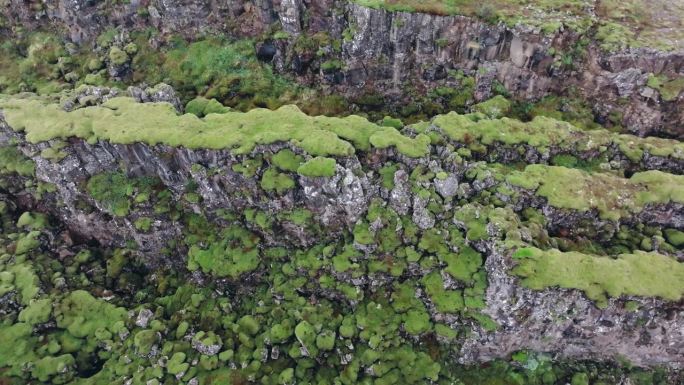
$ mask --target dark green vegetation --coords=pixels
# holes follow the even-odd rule
[[[226,111],[224,105],[242,111],[259,108],[276,109],[286,104],[295,104],[304,112],[311,115],[344,116],[353,111],[375,122],[388,115],[397,116],[410,123],[429,119],[433,116],[451,111],[466,113],[475,102],[475,73],[452,70],[448,71],[448,86],[440,86],[430,90],[419,90],[407,84],[403,89],[408,99],[395,105],[377,91],[367,90],[359,95],[347,96],[328,94],[330,90],[301,85],[287,75],[275,73],[271,65],[258,61],[255,48],[258,42],[276,39],[277,32],[255,39],[234,40],[218,37],[207,37],[191,42],[176,36],[163,36],[153,29],[131,32],[109,28],[95,41],[76,46],[49,32],[21,32],[0,44],[0,93],[34,92],[43,95],[76,89],[84,85],[125,87],[131,85],[166,83],[174,87],[187,111],[201,117],[207,114]],[[598,129],[591,107],[571,91],[564,97],[550,96],[537,101],[504,100],[511,97],[499,82],[493,85],[493,93],[500,95],[471,109],[496,117],[507,116],[527,121],[541,115],[565,120],[583,129]],[[339,53],[341,42],[330,38],[325,32],[310,36],[303,35],[296,40],[293,49],[297,55],[318,57],[320,52]],[[659,91],[664,101],[673,101],[683,87],[681,79],[652,75],[648,85]],[[585,55],[586,48],[582,42],[573,52],[558,53],[560,66],[572,67],[574,56]],[[619,116],[603,124],[620,131]],[[157,41],[153,47],[149,41]]]
[[[179,38],[170,38],[162,48],[150,47],[149,40],[155,38],[157,33],[153,30],[129,34],[114,29],[104,32],[95,42],[79,47],[69,44],[49,33],[31,33],[4,41],[0,46],[0,92],[9,93],[28,91],[47,94],[76,87],[83,84],[124,86],[130,84],[165,82],[172,85],[183,97],[185,103],[199,94],[209,99],[215,98],[225,105],[243,110],[259,107],[276,108],[288,102],[298,101],[306,105],[303,89],[294,83],[273,73],[270,66],[257,61],[252,40],[229,41],[218,38],[209,38],[191,43]]]
[[[287,222],[321,231],[303,208],[271,219],[262,212],[246,211],[243,218],[235,213],[217,212],[221,217],[211,223],[179,204],[169,206],[168,192],[148,179],[128,178],[119,172],[93,176],[88,183],[88,192],[112,212],[121,214],[124,200],[143,212],[147,206],[184,224],[189,270],[200,269],[214,277],[228,277],[231,281],[198,285],[186,283],[182,273],[162,269],[153,272],[140,265],[134,250],[93,248],[85,245],[69,245],[59,238],[49,239],[45,236],[57,230],[40,213],[20,213],[2,205],[0,296],[17,307],[2,308],[8,312],[0,324],[2,377],[4,383],[107,384],[131,379],[133,384],[158,384],[197,379],[200,384],[287,384],[291,383],[356,384],[516,384],[612,383],[626,375],[638,384],[666,384],[665,373],[604,367],[591,363],[556,363],[544,354],[517,352],[509,363],[499,361],[480,367],[464,367],[453,364],[455,338],[468,333],[469,326],[454,327],[434,321],[425,304],[433,303],[438,313],[459,314],[493,328],[476,310],[484,306],[481,293],[485,285],[481,254],[465,245],[464,233],[457,228],[421,231],[404,218],[378,203],[371,206],[365,219],[343,243],[326,243],[301,250],[262,246],[260,236],[246,227],[265,229]],[[406,265],[414,263],[435,271],[421,279],[410,279],[373,290],[359,291],[343,277],[384,276],[407,277]],[[455,278],[462,289],[445,290],[439,270]],[[378,244],[378,250],[366,257],[351,244]],[[247,285],[239,278],[258,268],[260,279]],[[367,223],[381,221],[390,225],[375,234],[368,230]],[[64,248],[70,252],[57,263],[49,249]],[[403,237],[414,240],[402,241],[393,230],[396,222],[404,222]],[[313,292],[329,293],[313,301]],[[476,225],[468,224],[470,238]],[[421,288],[428,297],[416,295]]]

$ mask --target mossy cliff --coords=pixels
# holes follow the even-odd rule
[[[307,116],[294,106],[240,112],[203,98],[189,103],[186,115],[179,113],[169,92],[87,88],[57,96],[17,95],[0,97],[0,213],[2,232],[0,239],[0,337],[9,343],[0,348],[0,379],[10,383],[259,384],[556,384],[605,383],[671,384],[681,380],[682,324],[678,314],[684,293],[681,262],[684,206],[681,143],[674,140],[632,137],[603,130],[586,131],[548,117],[525,123],[482,113],[441,115],[428,122],[410,125],[389,117],[375,123],[358,116],[339,118]],[[172,102],[137,102],[161,95]]]
[[[6,38],[0,48],[0,92],[31,91],[49,93],[83,84],[113,85],[166,82],[179,90],[185,103],[199,95],[242,110],[258,107],[276,108],[293,102],[311,114],[344,115],[350,112],[368,114],[374,121],[388,114],[413,122],[449,111],[467,112],[471,106],[497,96],[513,100],[509,114],[526,119],[536,116],[563,116],[588,127],[602,126],[626,133],[681,138],[682,80],[682,6],[665,1],[516,1],[381,1],[359,0],[226,1],[218,5],[206,0],[162,2],[90,1],[79,0],[68,4],[38,4],[17,2],[1,8],[0,33]]]

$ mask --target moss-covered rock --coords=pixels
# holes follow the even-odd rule
[[[543,250],[528,247],[517,250],[512,256],[519,261],[512,273],[523,278],[521,282],[524,286],[538,290],[555,286],[564,288],[581,290],[591,299],[601,306],[606,306],[607,297],[618,297],[624,295],[658,297],[671,301],[677,301],[684,296],[684,266],[671,257],[654,253],[637,252],[633,254],[622,254],[614,258],[590,255],[574,252],[561,252],[557,250]]]

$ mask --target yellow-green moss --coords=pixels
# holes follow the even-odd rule
[[[451,139],[460,143],[492,145],[498,143],[509,145],[527,144],[542,150],[549,147],[554,146],[569,150],[584,151],[595,150],[602,151],[613,144],[618,146],[621,151],[633,161],[640,161],[645,151],[654,155],[684,159],[684,143],[678,141],[653,137],[641,138],[631,135],[617,135],[604,129],[590,130],[582,130],[566,122],[543,116],[537,116],[530,122],[523,122],[509,118],[495,119],[482,119],[482,115],[460,115],[453,112],[448,114],[435,117],[432,122],[433,126],[441,130]]]
[[[534,165],[528,165],[524,171],[515,171],[507,176],[507,181],[512,185],[531,190],[535,190],[537,195],[547,198],[550,205],[559,208],[586,211],[593,209],[598,210],[600,216],[605,219],[617,220],[621,218],[640,211],[648,204],[665,203],[669,202],[684,203],[684,176],[670,174],[655,170],[637,173],[628,179],[606,174],[598,173],[592,174],[579,170],[556,166]]]
[[[9,146],[4,147],[0,147],[0,174],[11,173],[16,173],[23,176],[33,176],[35,172],[35,165],[33,161],[23,155],[17,148]]]
[[[538,291],[548,287],[557,287],[582,290],[590,298],[602,306],[606,304],[607,297],[618,297],[622,295],[630,295],[648,297],[657,297],[676,302],[684,296],[684,264],[679,263],[676,259],[663,255],[638,251],[632,254],[621,254],[615,258],[591,255],[574,252],[561,252],[557,250],[544,250],[531,247],[517,250],[513,256],[519,263],[511,272],[521,278],[522,285]]]
[[[108,140],[114,143],[128,144],[136,142],[211,149],[231,149],[242,154],[250,152],[256,145],[290,141],[314,156],[350,156],[357,150],[368,150],[372,145],[382,148],[393,146],[408,156],[422,156],[427,152],[428,138],[421,136],[415,139],[403,136],[394,128],[378,126],[356,115],[344,118],[318,117],[309,117],[294,106],[284,106],[275,111],[255,109],[246,113],[231,111],[221,114],[211,114],[202,119],[193,114],[178,115],[169,103],[137,103],[132,99],[124,97],[111,99],[102,105],[65,112],[57,104],[48,104],[36,98],[16,98],[0,97],[0,109],[4,110],[7,121],[15,130],[25,131],[28,141],[35,143],[57,138],[79,137],[91,141]]]
[[[316,157],[306,162],[300,166],[296,171],[301,175],[309,177],[331,177],[335,174],[336,166],[336,162],[334,159],[322,157]]]

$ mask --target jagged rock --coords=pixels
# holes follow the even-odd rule
[[[609,76],[610,77],[618,91],[618,95],[623,98],[626,98],[630,96],[639,88],[646,84],[648,78],[648,74],[644,74],[640,69],[634,68],[630,68],[620,72]]]
[[[117,89],[107,87],[91,86],[81,86],[74,93],[61,103],[65,111],[71,111],[78,108],[101,104],[114,97],[120,96],[122,92]]]
[[[449,174],[446,178],[442,180],[443,179],[436,178],[434,182],[436,190],[442,197],[447,198],[451,198],[457,194],[459,185],[457,175]]]
[[[390,199],[390,205],[399,215],[405,215],[409,212],[411,205],[411,194],[409,184],[409,175],[403,170],[398,170],[394,176],[394,187],[391,192]]]
[[[150,310],[145,308],[140,310],[137,316],[135,323],[138,326],[142,328],[146,328],[151,319],[154,317],[154,313]]]
[[[172,104],[177,111],[182,112],[183,108],[180,99],[172,87],[161,82],[153,87],[147,87],[145,88],[130,86],[127,91],[131,97],[142,103],[153,102],[166,102]]]
[[[412,219],[415,224],[420,228],[425,230],[434,227],[435,223],[435,218],[433,214],[427,209],[427,205],[429,200],[416,195],[413,199],[413,212]]]

